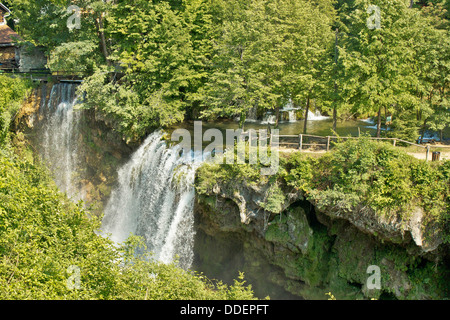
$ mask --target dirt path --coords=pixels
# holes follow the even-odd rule
[[[425,151],[423,152],[406,152],[410,155],[416,158],[421,160],[425,160],[426,158],[426,153]],[[442,152],[441,150],[440,155],[440,160],[450,160],[450,152]],[[298,151],[298,149],[294,148],[280,148],[279,151],[285,153],[289,153]],[[306,150],[302,150],[302,153],[323,154],[327,152],[324,150],[316,151]],[[429,156],[428,161],[432,161],[432,152],[430,152]]]
[[[426,158],[426,152],[414,153],[412,153],[408,152],[408,154],[417,158],[418,159],[425,160]],[[440,152],[440,160],[450,160],[450,152]],[[432,160],[432,156],[431,151],[428,158],[428,162]]]

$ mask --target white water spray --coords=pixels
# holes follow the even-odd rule
[[[74,182],[74,177],[81,161],[78,141],[79,137],[80,114],[73,109],[74,105],[77,104],[76,89],[76,85],[69,83],[53,84],[48,102],[44,101],[40,107],[40,112],[44,119],[41,129],[39,145],[38,150],[42,159],[52,172],[54,180],[59,189],[74,200],[79,200],[83,198]]]
[[[321,115],[320,111],[313,112],[310,110],[308,110],[308,121],[316,121],[325,120],[329,118],[329,117]]]
[[[179,265],[185,269],[189,268],[193,262],[194,220],[193,210],[195,193],[194,187],[195,169],[201,163],[194,161],[187,162],[185,158],[179,156],[180,151],[179,147],[168,148],[165,142],[161,140],[161,132],[155,132],[149,136],[124,167],[119,170],[119,179],[117,188],[113,191],[106,207],[101,229],[106,233],[111,235],[111,239],[117,243],[125,241],[130,234],[144,237],[148,248],[157,260],[167,263],[172,262],[178,255]]]

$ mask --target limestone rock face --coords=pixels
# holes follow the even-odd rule
[[[425,229],[423,221],[424,213],[421,207],[416,207],[408,216],[406,221],[401,219],[399,214],[394,214],[389,218],[378,214],[371,208],[364,206],[359,206],[345,210],[331,205],[324,207],[317,205],[317,203],[312,202],[316,210],[322,213],[332,219],[341,219],[345,220],[362,232],[373,236],[383,241],[387,241],[401,245],[410,245],[414,244],[421,254],[433,254],[434,250],[439,255],[438,249],[442,241],[440,234],[440,230],[430,223]],[[241,223],[253,226],[259,226],[255,229],[267,227],[267,220],[274,216],[274,213],[265,211],[263,205],[267,198],[267,194],[270,187],[269,183],[265,185],[244,184],[238,184],[231,186],[223,186],[216,184],[212,190],[213,195],[232,200],[238,206]],[[281,204],[282,212],[293,203],[304,198],[301,192],[290,192],[285,194],[285,201]]]
[[[350,210],[338,210],[332,206],[323,207],[317,206],[317,210],[326,215],[332,219],[343,219],[349,222],[363,233],[370,234],[381,240],[403,245],[415,244],[422,254],[430,253],[436,250],[442,242],[439,230],[431,224],[425,228],[423,221],[424,212],[420,207],[416,207],[408,216],[406,221],[401,219],[399,214],[394,214],[389,218],[379,215],[373,209],[363,206],[359,206]]]
[[[382,298],[386,296],[399,299],[430,299],[446,296],[440,287],[448,270],[442,263],[442,241],[439,237],[439,231],[430,226],[424,228],[422,209],[416,208],[404,222],[395,217],[389,220],[362,206],[345,210],[334,206],[322,207],[313,202],[306,201],[302,194],[284,190],[284,201],[280,202],[281,212],[275,213],[265,209],[270,185],[229,182],[225,184],[217,184],[206,194],[199,195],[195,211],[198,227],[212,238],[221,239],[222,243],[242,243],[240,260],[250,279],[263,278],[276,284],[293,294],[306,299],[327,299],[325,293],[330,291],[339,299]],[[367,272],[372,265],[380,270],[381,289],[374,289],[368,286],[371,274]],[[208,243],[202,243],[202,250],[207,251]],[[205,252],[197,252],[201,258]]]
[[[83,196],[84,200],[88,206],[92,206],[94,213],[100,215],[104,204],[108,199],[112,187],[115,183],[117,178],[117,169],[128,160],[129,156],[137,147],[138,143],[128,144],[118,132],[114,130],[106,120],[97,116],[95,110],[76,110],[80,119],[76,132],[72,138],[77,147],[77,156],[79,160],[79,165],[72,176],[77,188]],[[55,97],[51,97],[54,84],[42,82],[40,86],[33,90],[29,98],[25,101],[14,120],[13,129],[17,132],[23,132],[28,139],[28,143],[38,155],[42,150],[42,142],[43,132],[48,124],[49,109],[54,109]]]
[[[262,185],[247,184],[245,182],[241,184],[236,184],[231,187],[229,186],[223,186],[216,184],[212,189],[212,194],[222,198],[229,199],[235,203],[239,209],[239,215],[241,223],[248,225],[252,224],[262,225],[263,229],[267,221],[266,221],[273,212],[265,212],[263,204],[266,203],[268,191],[270,187],[270,184]],[[281,211],[284,210],[301,197],[300,192],[285,193],[285,201],[279,205],[281,205]]]

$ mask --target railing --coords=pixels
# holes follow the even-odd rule
[[[44,80],[50,77],[59,81],[66,79],[73,80],[81,80],[83,75],[81,72],[73,71],[52,71],[48,69],[44,68],[33,68],[26,71],[21,71],[17,68],[0,68],[0,74],[3,73],[23,75],[29,75],[33,78],[34,77],[38,80]]]
[[[298,135],[271,135],[271,141],[274,136],[278,137],[279,142],[279,146],[286,146],[289,148],[293,148],[293,146],[300,151],[305,150],[305,146],[313,151],[317,151],[319,150],[328,152],[332,146],[332,142],[345,139],[359,139],[359,137],[347,137],[327,136],[323,136],[304,134],[300,134]],[[386,138],[368,137],[369,139],[374,140],[381,140],[392,141],[393,145],[398,147],[397,143],[400,142],[409,145],[425,149],[426,154],[425,158],[428,160],[432,148],[446,149],[447,147],[450,151],[450,146],[434,146],[429,144],[423,145],[415,143],[410,142],[402,139],[396,138]]]

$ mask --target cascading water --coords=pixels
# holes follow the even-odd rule
[[[314,121],[325,120],[329,118],[329,117],[321,115],[320,111],[313,112],[310,110],[308,110],[308,121]]]
[[[275,115],[267,114],[264,117],[263,122],[262,120],[261,124],[275,124],[276,122],[276,117]]]
[[[289,122],[296,122],[296,119],[295,110],[289,110],[288,112]]]
[[[105,209],[105,215],[102,222],[102,231],[107,234],[111,234],[111,239],[117,243],[121,243],[131,234],[139,235],[144,237],[149,251],[153,252],[156,259],[165,263],[172,262],[178,255],[179,266],[187,270],[193,262],[194,224],[193,206],[195,193],[194,188],[195,169],[199,165],[199,161],[187,161],[185,157],[179,157],[180,149],[176,146],[169,149],[163,140],[160,132],[152,133],[134,154],[128,163],[120,169],[118,186],[112,193],[109,201]]]
[[[256,122],[257,120],[257,108],[255,107],[253,107],[248,110],[246,118],[246,122]]]
[[[194,223],[193,209],[195,193],[193,185],[196,167],[201,163],[198,158],[179,157],[180,147],[168,148],[159,131],[149,136],[128,162],[118,171],[118,186],[112,192],[104,211],[104,218],[102,222],[102,231],[111,234],[111,239],[118,243],[123,242],[131,233],[145,238],[149,250],[153,252],[156,259],[166,263],[174,260],[178,256],[180,266],[188,270],[193,261]],[[37,149],[43,161],[49,168],[59,189],[75,201],[84,199],[81,185],[77,182],[83,173],[83,155],[81,127],[82,115],[73,108],[77,104],[76,89],[77,85],[70,83],[53,84],[48,100],[43,94],[39,111],[39,128]]]
[[[60,83],[52,86],[51,92],[48,101],[42,100],[39,110],[40,114],[43,118],[40,134],[41,139],[39,140],[38,151],[42,159],[52,172],[54,180],[59,189],[75,201],[84,198],[73,181],[73,179],[80,162],[80,151],[78,147],[80,120],[80,113],[73,110],[73,106],[77,104],[76,89],[77,84],[67,83]]]

